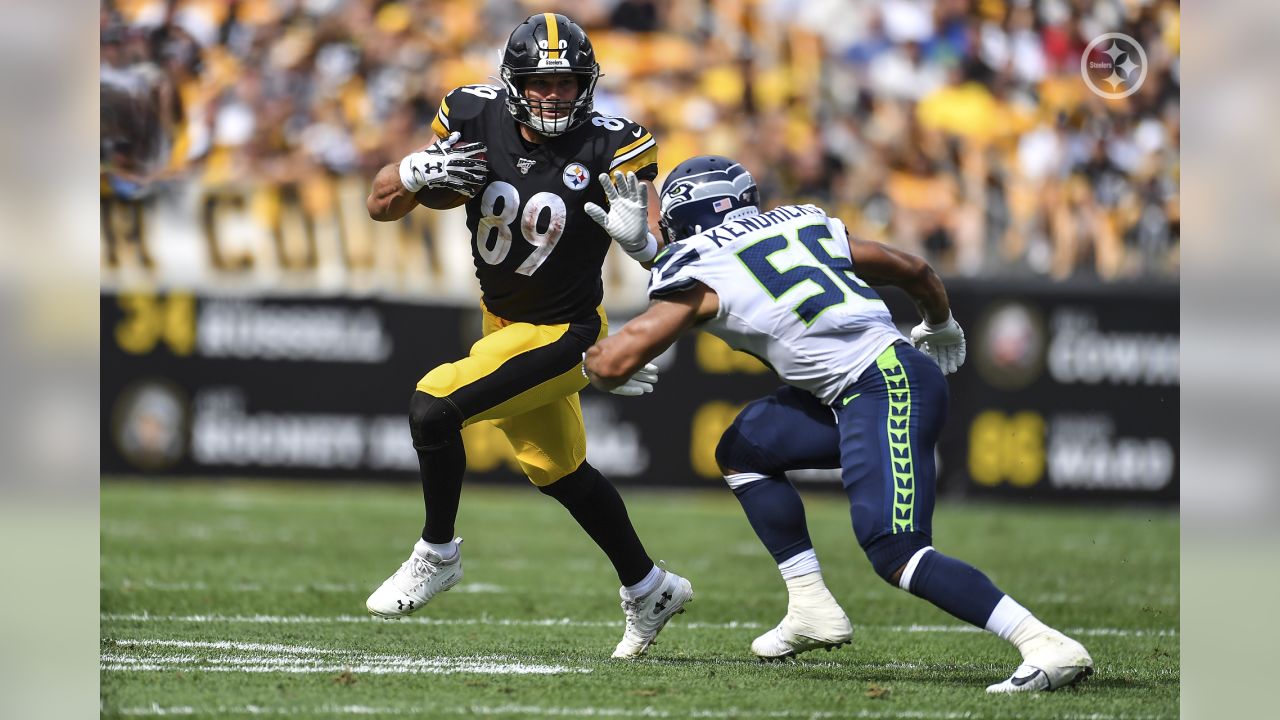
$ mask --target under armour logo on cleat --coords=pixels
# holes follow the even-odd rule
[[[673,595],[669,592],[663,592],[659,601],[655,606],[654,615],[658,614],[663,611],[669,602],[673,599]]]
[[[399,609],[403,611],[407,609],[412,610],[414,607],[414,601],[412,600],[407,601],[407,605],[404,600],[397,599],[397,605]]]

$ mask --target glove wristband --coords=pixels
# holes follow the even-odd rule
[[[647,232],[646,239],[646,245],[642,248],[638,250],[626,250],[627,254],[638,262],[643,263],[652,261],[657,254],[658,250],[657,239],[651,232]]]
[[[402,185],[408,192],[415,193],[424,186],[415,181],[411,160],[413,155],[407,155],[402,160],[399,166],[399,173]]]
[[[950,310],[949,310],[947,319],[941,323],[936,324],[930,323],[926,319],[925,323],[926,329],[932,332],[937,332],[947,328],[954,322],[954,318]]]

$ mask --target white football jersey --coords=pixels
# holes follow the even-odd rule
[[[781,206],[771,211],[731,221],[666,247],[655,260],[650,276],[649,297],[657,299],[701,282],[718,293],[719,313],[702,327],[737,349],[752,354],[770,366],[785,382],[810,392],[827,404],[835,403],[837,393],[854,382],[885,348],[904,337],[895,326],[885,302],[854,273],[845,225],[814,205]]]

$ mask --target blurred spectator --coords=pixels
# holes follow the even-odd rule
[[[769,204],[814,201],[842,214],[855,231],[923,253],[949,274],[1030,274],[1056,278],[1176,276],[1178,269],[1179,117],[1177,0],[600,0],[581,3],[444,0],[104,0],[101,16],[102,160],[104,198],[137,198],[175,184],[250,193],[250,204],[270,225],[273,206],[297,196],[308,214],[325,214],[343,193],[354,193],[379,166],[431,141],[429,123],[443,94],[456,85],[489,82],[510,29],[531,11],[568,11],[590,31],[604,71],[596,107],[646,123],[659,137],[664,170],[691,154],[711,152],[740,157],[755,174]],[[1143,43],[1150,67],[1141,91],[1120,101],[1091,95],[1080,77],[1080,55],[1091,39],[1104,32],[1125,32]]]

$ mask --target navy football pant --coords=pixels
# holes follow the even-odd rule
[[[935,362],[909,345],[900,342],[890,347],[830,407],[805,391],[788,386],[745,407],[722,438],[716,456],[725,471],[765,475],[775,499],[796,494],[782,476],[786,470],[841,467],[842,482],[850,501],[852,525],[859,543],[879,572],[884,566],[896,571],[915,551],[929,543],[937,477],[933,452],[947,413],[948,397],[945,379]],[[791,551],[806,544],[791,538],[779,540]],[[742,500],[744,491],[759,483],[749,483],[736,490]]]
[[[937,365],[922,353],[901,342],[885,350],[869,368],[828,407],[806,392],[788,386],[745,407],[723,437],[716,456],[758,536],[780,564],[811,547],[800,496],[784,476],[786,470],[839,467],[850,502],[852,524],[858,541],[878,575],[976,627],[986,627],[1004,593],[976,568],[931,549],[931,524],[936,484],[934,449],[948,409],[947,385]]]

